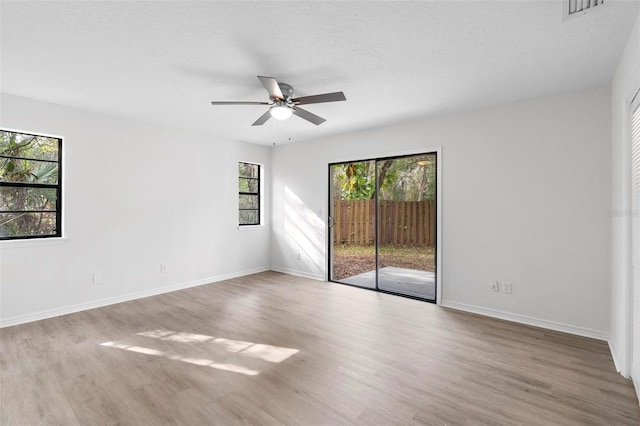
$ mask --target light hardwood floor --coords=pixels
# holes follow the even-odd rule
[[[3,425],[74,424],[196,425],[201,424],[294,424],[315,425],[365,424],[369,425],[410,424],[640,425],[640,408],[631,384],[616,373],[606,342],[599,341],[454,311],[419,301],[270,272],[255,275],[13,327],[1,329],[1,421]]]

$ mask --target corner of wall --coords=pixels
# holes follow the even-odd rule
[[[630,210],[630,166],[628,102],[632,93],[640,86],[640,14],[639,14],[615,73],[611,86],[611,166],[612,171],[611,192],[611,212],[623,212]],[[624,377],[630,377],[632,364],[631,299],[630,254],[630,218],[623,214],[611,214],[611,267],[610,271],[611,291],[610,349],[617,369]],[[640,387],[636,386],[636,390],[640,392]]]

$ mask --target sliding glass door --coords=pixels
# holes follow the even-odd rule
[[[378,175],[382,183],[378,192],[378,288],[383,290],[426,299],[435,300],[435,194],[436,158],[434,153],[424,155],[382,160],[378,162]]]
[[[376,206],[375,201],[376,161],[361,161],[330,165],[331,186],[330,191],[330,228],[332,236],[330,251],[330,279],[337,282],[369,288],[376,289]]]
[[[434,301],[436,297],[436,208],[437,194],[436,176],[437,160],[435,152],[425,154],[334,164],[330,164],[330,221],[331,229],[329,265],[331,281],[402,295]]]

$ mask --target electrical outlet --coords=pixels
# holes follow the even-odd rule
[[[103,282],[103,277],[102,273],[95,272],[97,273],[93,273],[93,284],[95,285],[102,284]]]
[[[296,255],[296,260],[300,260],[301,258],[301,254],[299,251]]]
[[[510,282],[503,282],[502,285],[502,292],[507,294],[511,294],[512,290],[512,283]]]
[[[490,281],[490,291],[493,292],[499,292],[500,290],[500,286],[498,281]]]
[[[166,265],[162,264],[160,264],[160,273],[166,273],[167,271]]]

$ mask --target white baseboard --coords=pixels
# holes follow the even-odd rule
[[[618,352],[617,348],[611,339],[609,342],[609,346],[612,356],[616,370],[625,378],[631,380],[636,392],[639,403],[640,405],[640,374],[634,375],[632,370],[633,366],[630,367],[624,366],[625,354]]]
[[[619,359],[619,355],[616,349],[615,345],[611,339],[609,339],[608,342],[609,348],[612,355],[613,362],[617,372],[622,374],[621,364]]]
[[[608,342],[610,351],[612,355],[613,360],[616,371],[629,380],[631,378],[631,374],[628,367],[626,365],[626,358],[624,353],[618,351],[618,347],[614,344],[613,340],[609,339]]]
[[[322,281],[325,281],[325,278],[323,274],[314,274],[303,271],[300,271],[287,268],[275,267],[271,267],[270,270],[291,275]]]
[[[609,341],[609,333],[602,331],[543,319],[524,315],[487,308],[479,306],[466,304],[452,301],[443,301],[440,306],[482,315],[510,321],[548,329],[586,337],[593,338],[599,340]]]
[[[205,278],[197,280],[160,287],[97,300],[84,303],[27,314],[0,319],[0,328],[12,326],[68,314],[124,302],[162,294],[184,289],[249,275],[270,270],[270,267],[260,267],[242,271]]]

